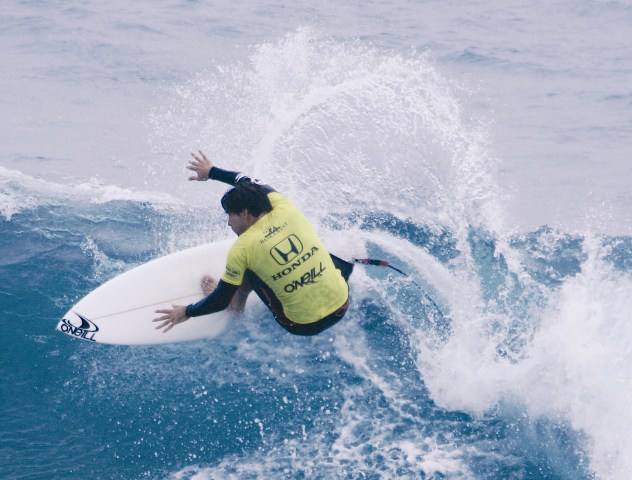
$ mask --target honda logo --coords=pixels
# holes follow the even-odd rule
[[[274,246],[270,251],[270,253],[277,263],[281,265],[286,265],[298,256],[303,250],[303,245],[299,238],[296,235],[292,234]]]

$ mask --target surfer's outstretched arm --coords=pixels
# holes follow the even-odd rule
[[[210,159],[201,151],[197,153],[191,153],[193,160],[190,160],[187,169],[194,171],[196,175],[188,177],[190,181],[205,181],[210,179],[222,182],[235,187],[239,183],[251,183],[259,185],[267,194],[275,190],[268,185],[263,184],[258,180],[251,177],[240,172],[227,170],[214,166]]]
[[[193,152],[191,154],[194,160],[190,160],[187,169],[188,169],[196,173],[196,175],[193,175],[188,178],[191,181],[205,181],[209,179],[209,173],[213,166],[212,162],[208,159],[206,155],[200,150],[197,154]]]

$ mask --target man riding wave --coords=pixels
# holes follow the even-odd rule
[[[354,266],[329,254],[312,225],[293,203],[271,187],[243,174],[218,168],[200,151],[186,167],[196,173],[188,179],[201,182],[210,178],[233,186],[222,198],[221,204],[228,217],[228,224],[238,237],[228,254],[224,273],[218,283],[210,277],[203,278],[203,287],[208,295],[198,302],[187,306],[174,305],[172,309],[159,309],[155,313],[163,313],[153,322],[161,322],[157,327],[165,332],[192,317],[210,314],[229,308],[242,312],[248,295],[253,290],[272,312],[277,322],[290,333],[297,335],[315,335],[337,323],[347,312],[349,297],[348,279]]]

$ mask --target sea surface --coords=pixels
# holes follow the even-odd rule
[[[185,1],[7,0],[0,7],[0,261],[0,479],[334,479],[629,480],[632,476],[632,81],[632,4],[626,1],[584,0],[430,1]],[[75,302],[109,278],[159,256],[232,236],[218,202],[225,185],[186,181],[189,152],[203,149],[219,166],[257,175],[294,200],[316,226],[331,251],[344,258],[383,258],[406,274],[379,267],[357,267],[350,281],[352,302],[345,320],[316,338],[290,336],[257,304],[215,338],[158,346],[103,346],[54,332],[58,320]]]

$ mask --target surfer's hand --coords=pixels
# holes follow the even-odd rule
[[[191,153],[193,160],[190,160],[187,169],[191,170],[197,174],[193,175],[188,178],[191,181],[204,181],[208,180],[210,171],[213,165],[212,163],[200,149],[199,154]]]
[[[201,288],[204,295],[207,296],[211,294],[217,287],[217,281],[210,275],[205,275],[202,277],[201,284]]]
[[[182,323],[190,318],[186,313],[186,306],[172,305],[173,309],[159,309],[154,312],[159,313],[165,314],[163,316],[155,318],[152,322],[163,322],[155,328],[158,330],[163,328],[163,333],[167,332],[176,325]]]

